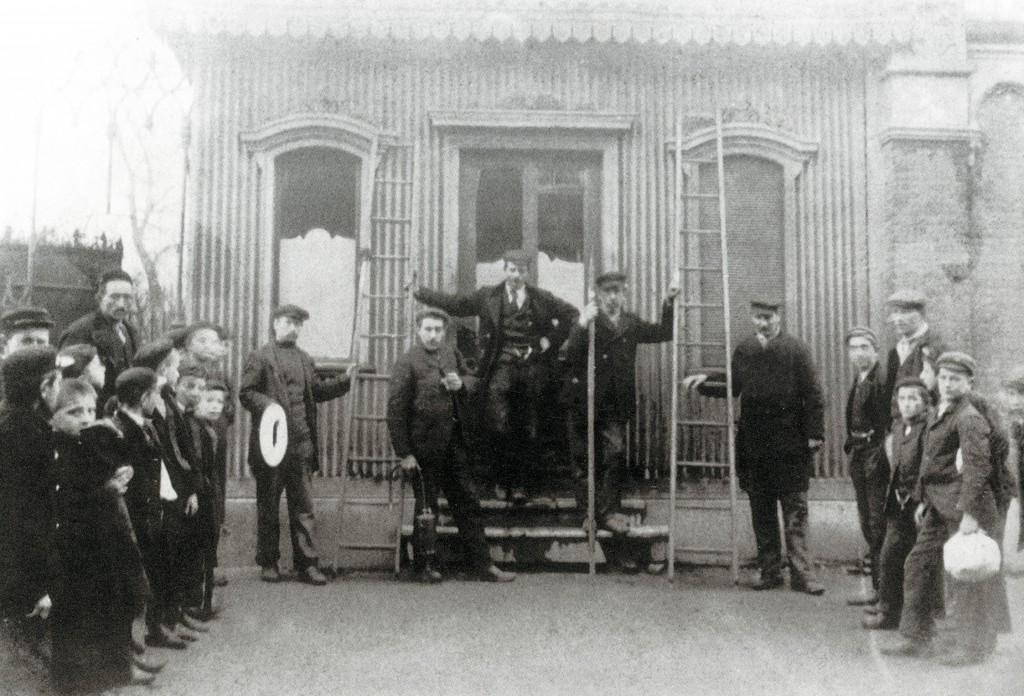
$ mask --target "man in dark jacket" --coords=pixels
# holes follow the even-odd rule
[[[781,332],[780,301],[759,298],[750,303],[756,334],[737,345],[732,358],[733,395],[742,398],[737,439],[737,472],[739,485],[749,496],[761,578],[751,587],[759,591],[783,586],[781,543],[777,507],[781,504],[791,574],[790,583],[792,589],[814,595],[821,595],[825,589],[817,580],[813,562],[807,549],[809,480],[813,467],[813,454],[822,446],[824,429],[824,405],[822,391],[809,349],[801,340]],[[724,377],[710,380],[705,374],[687,377],[686,383],[697,387],[703,396],[725,397]]]
[[[551,293],[527,284],[531,261],[523,251],[510,251],[504,255],[505,282],[497,286],[481,288],[472,293],[453,295],[422,288],[415,292],[416,299],[427,305],[445,310],[450,315],[459,317],[476,316],[480,320],[478,341],[482,353],[477,372],[485,398],[485,423],[492,462],[495,468],[501,493],[509,493],[516,502],[525,501],[526,473],[537,457],[538,410],[561,346],[578,315],[577,309]]]
[[[437,514],[439,491],[444,492],[471,565],[483,579],[502,582],[513,580],[515,575],[498,569],[492,562],[481,519],[480,506],[468,475],[466,449],[461,418],[467,384],[475,379],[466,375],[466,366],[460,352],[444,340],[449,318],[442,310],[428,309],[417,315],[418,342],[395,363],[389,387],[387,421],[393,448],[405,471],[412,475],[416,515],[420,515],[426,506]],[[418,527],[414,539],[415,561],[420,581],[437,583],[441,578],[425,548]]]
[[[50,332],[54,324],[49,313],[45,308],[33,307],[22,307],[6,311],[0,318],[0,342],[3,346],[0,350],[0,360],[26,347],[50,345]]]
[[[98,310],[85,315],[71,324],[60,337],[59,348],[77,344],[89,344],[95,346],[106,371],[106,381],[98,400],[101,412],[108,398],[113,397],[115,380],[121,372],[134,364],[133,357],[142,344],[138,331],[128,320],[134,304],[134,287],[132,277],[123,270],[115,269],[103,273],[99,279],[97,295]]]
[[[248,460],[257,485],[258,546],[256,560],[262,568],[261,577],[266,582],[278,582],[279,538],[278,508],[282,490],[287,496],[294,567],[312,584],[322,585],[328,582],[318,566],[319,555],[314,540],[314,518],[310,475],[319,469],[317,446],[317,403],[340,397],[350,390],[350,379],[348,375],[325,377],[317,372],[312,358],[296,345],[303,325],[309,316],[308,311],[288,303],[273,311],[273,340],[246,358],[239,390],[240,403],[253,416]],[[275,402],[285,410],[288,438],[284,460],[276,467],[268,466],[259,447],[259,423],[264,410]]]
[[[895,400],[894,387],[899,380],[909,377],[917,377],[923,380],[932,392],[933,402],[937,401],[935,370],[935,362],[945,349],[943,341],[929,325],[925,316],[926,298],[915,290],[901,290],[892,294],[887,301],[890,311],[890,319],[900,336],[897,342],[889,351],[886,374],[887,388],[891,401],[891,414],[893,418],[899,417]]]
[[[916,541],[905,563],[904,606],[899,629],[905,640],[899,645],[883,650],[885,654],[903,656],[922,656],[930,652],[930,644],[934,635],[937,604],[943,596],[943,545],[958,531],[964,534],[984,532],[997,541],[1001,540],[1003,519],[998,510],[990,445],[991,428],[987,420],[972,404],[969,396],[976,367],[974,359],[961,352],[946,352],[937,359],[937,378],[940,403],[928,421],[918,485],[919,504],[914,514],[920,527]],[[941,661],[951,666],[980,663],[995,650],[997,632],[1008,630],[1009,620],[1005,585],[1000,572],[991,579],[975,583],[959,582],[947,575],[945,583],[950,601],[949,620],[954,647]]]
[[[635,414],[636,389],[635,372],[637,345],[670,341],[673,333],[674,301],[679,289],[671,288],[662,305],[659,324],[648,322],[623,308],[626,292],[626,275],[618,271],[605,272],[596,279],[597,298],[586,306],[571,331],[565,350],[571,372],[570,383],[582,398],[572,399],[578,409],[582,405],[582,413],[575,414],[574,422],[585,425],[589,328],[591,322],[595,322],[595,443],[596,447],[595,478],[597,483],[595,517],[606,528],[618,533],[628,532],[628,519],[621,511],[621,489],[625,475],[627,429]],[[586,477],[584,473],[577,497],[581,502],[586,500]],[[577,469],[586,472],[584,461]]]
[[[846,438],[844,449],[848,456],[848,466],[855,493],[861,530],[868,547],[871,559],[872,591],[866,595],[852,597],[847,602],[852,605],[870,605],[876,603],[879,578],[878,560],[885,534],[885,518],[883,511],[889,479],[889,468],[884,449],[884,441],[889,429],[891,417],[891,395],[878,361],[878,339],[874,331],[866,327],[856,327],[847,332],[846,341],[848,356],[856,374],[848,395],[846,411]]]

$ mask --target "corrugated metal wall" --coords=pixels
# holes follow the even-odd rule
[[[680,113],[712,113],[715,106],[748,103],[766,119],[820,147],[798,184],[798,264],[786,271],[798,277],[799,301],[786,318],[790,330],[810,342],[828,395],[828,453],[818,473],[828,477],[842,476],[842,412],[849,375],[842,338],[847,327],[867,317],[865,98],[872,80],[868,55],[836,49],[682,49],[674,47],[595,44],[353,41],[177,36],[172,40],[196,91],[189,214],[191,277],[189,292],[195,316],[225,323],[235,336],[230,367],[237,375],[243,356],[267,337],[256,335],[263,307],[255,306],[260,290],[258,238],[272,232],[256,213],[261,181],[240,144],[238,133],[291,113],[332,109],[392,132],[418,152],[412,174],[415,192],[403,193],[401,205],[411,205],[413,263],[422,283],[438,285],[444,257],[457,251],[442,248],[440,139],[428,123],[430,110],[516,108],[526,106],[636,113],[636,128],[623,140],[621,156],[620,258],[633,277],[633,301],[639,313],[652,317],[670,279],[671,161],[665,152]],[[644,351],[639,370],[641,408],[637,456],[665,462],[670,359],[667,348]],[[236,429],[230,475],[244,477],[244,426]],[[398,348],[394,344],[378,354],[378,369],[386,369]],[[375,327],[398,334],[406,330],[399,312],[389,312],[393,327]],[[324,421],[339,422],[339,407],[323,408]],[[328,457],[336,454],[335,443],[322,444]],[[327,440],[340,437],[333,427]],[[401,291],[392,281],[387,291]]]

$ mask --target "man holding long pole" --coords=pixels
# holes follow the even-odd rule
[[[567,341],[566,354],[572,370],[577,373],[571,380],[576,384],[585,384],[584,374],[588,361],[589,327],[594,325],[594,381],[593,396],[595,449],[595,517],[599,525],[619,535],[625,535],[629,530],[629,520],[621,511],[621,490],[625,478],[627,426],[634,416],[636,395],[635,374],[636,351],[639,344],[659,343],[671,340],[674,314],[674,300],[679,288],[671,287],[662,305],[659,323],[648,322],[624,309],[627,292],[626,275],[612,270],[597,277],[597,296],[583,310]],[[582,503],[586,490],[581,484],[578,488]],[[586,423],[582,417],[575,422]]]

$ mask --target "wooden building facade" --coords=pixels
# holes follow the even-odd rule
[[[842,341],[850,326],[872,323],[885,335],[883,297],[904,280],[938,294],[929,272],[894,277],[899,240],[891,241],[893,147],[917,147],[931,136],[902,131],[891,99],[920,68],[912,61],[932,57],[935,39],[957,34],[944,9],[921,15],[914,2],[842,13],[821,9],[817,21],[741,11],[727,16],[681,10],[656,11],[650,3],[596,3],[589,11],[556,3],[442,3],[434,10],[385,1],[375,10],[328,2],[316,12],[281,9],[267,19],[185,3],[189,10],[157,14],[157,21],[195,90],[189,156],[185,290],[192,316],[223,323],[234,336],[229,366],[237,376],[244,356],[268,337],[270,308],[279,300],[306,303],[313,316],[307,348],[328,368],[343,366],[353,357],[352,328],[361,258],[367,258],[365,321],[355,332],[360,357],[385,375],[410,336],[410,282],[453,291],[493,280],[501,248],[521,246],[536,254],[536,280],[581,306],[593,272],[622,267],[630,278],[632,307],[652,318],[672,279],[676,158],[713,154],[715,110],[723,108],[734,335],[751,331],[745,309],[753,293],[770,292],[785,298],[785,329],[811,344],[827,398],[827,450],[816,466],[818,480],[845,482],[843,409],[851,375]],[[631,454],[642,475],[654,480],[667,474],[671,347],[643,351],[638,365],[639,407]],[[391,454],[380,422],[357,420],[351,436],[355,474],[379,475]],[[325,477],[338,476],[346,406],[338,401],[321,410]],[[246,418],[235,431],[229,475],[243,491],[248,487],[244,456],[248,425]],[[361,395],[357,413],[381,413],[386,382]],[[688,317],[712,342],[721,331],[721,319],[711,315]],[[714,172],[692,167],[684,171],[705,193],[715,190]],[[937,136],[943,149],[967,142],[960,131]],[[724,355],[710,348],[701,359],[706,368],[721,366]]]

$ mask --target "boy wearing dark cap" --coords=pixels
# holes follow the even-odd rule
[[[597,484],[595,514],[598,524],[618,534],[625,534],[629,528],[628,517],[621,512],[621,496],[626,470],[626,441],[628,425],[635,415],[635,364],[638,345],[658,343],[671,340],[673,332],[674,301],[679,289],[671,287],[662,303],[659,323],[647,322],[624,308],[627,290],[625,273],[611,271],[598,275],[596,299],[587,304],[569,335],[566,345],[566,356],[572,374],[570,378],[582,392],[587,382],[587,360],[589,328],[592,321],[595,325],[595,408],[596,480]],[[586,500],[586,461],[576,467],[582,474],[577,496],[581,504]],[[575,415],[574,422],[586,425],[586,410]],[[586,396],[573,401],[586,408]]]
[[[849,598],[848,603],[852,605],[871,605],[876,602],[879,583],[878,559],[885,536],[885,518],[883,512],[889,476],[889,465],[884,450],[884,439],[888,432],[891,416],[890,394],[878,361],[878,337],[869,327],[854,327],[846,336],[847,354],[856,374],[848,395],[846,410],[846,422],[847,436],[843,447],[848,457],[848,468],[856,496],[857,508],[862,534],[868,546],[871,562],[872,589],[869,594]]]
[[[897,382],[895,389],[900,418],[892,423],[893,436],[891,470],[884,504],[885,528],[884,540],[876,565],[879,577],[877,606],[863,618],[863,626],[868,629],[893,630],[899,627],[903,606],[904,564],[916,540],[917,532],[914,515],[918,502],[918,481],[930,404],[930,392],[926,384],[918,377],[908,377]]]
[[[54,324],[49,313],[45,308],[32,307],[23,307],[7,311],[0,318],[0,341],[2,345],[0,352],[0,359],[4,358],[23,348],[50,345],[50,332]]]
[[[807,543],[808,527],[808,492],[814,453],[822,446],[824,434],[824,400],[818,376],[808,348],[803,341],[782,332],[780,310],[782,301],[771,298],[756,298],[751,303],[751,315],[756,333],[738,344],[732,357],[733,395],[742,398],[736,445],[737,476],[740,487],[748,493],[761,577],[750,586],[756,590],[769,590],[783,586],[781,531],[785,534],[792,590],[820,596],[826,590],[818,581]],[[724,398],[726,393],[725,376],[697,374],[685,378],[684,385],[698,390],[702,396]],[[779,527],[777,509],[780,504],[783,512],[783,531]]]
[[[106,383],[99,395],[99,403],[102,407],[113,394],[116,377],[122,371],[133,364],[133,357],[141,345],[138,329],[130,322],[130,314],[134,307],[134,287],[132,277],[120,268],[102,273],[98,280],[97,293],[97,311],[88,313],[71,324],[59,338],[59,347],[85,343],[96,347],[101,361],[106,368]]]
[[[976,367],[974,359],[964,353],[949,351],[937,358],[937,382],[940,399],[936,410],[928,419],[918,485],[920,501],[915,511],[915,520],[919,525],[917,539],[905,563],[904,606],[899,629],[904,638],[903,643],[882,651],[890,655],[919,657],[929,654],[935,631],[935,616],[943,595],[943,544],[958,531],[964,534],[985,533],[999,541],[1001,532],[990,445],[991,426],[969,399]],[[1009,627],[1009,618],[1003,579],[1000,573],[988,580],[975,583],[960,582],[950,577],[945,578],[950,604],[949,619],[954,648],[941,658],[944,665],[959,666],[980,663],[996,650],[996,633]]]
[[[282,492],[287,494],[294,567],[311,585],[324,585],[328,581],[318,566],[319,555],[314,538],[314,517],[310,476],[319,469],[317,418],[317,403],[340,397],[350,391],[349,375],[325,376],[318,372],[312,358],[296,344],[309,313],[297,305],[285,304],[275,309],[272,315],[272,341],[247,356],[239,389],[240,402],[253,418],[248,460],[257,484],[258,547],[256,559],[262,569],[260,578],[267,582],[279,581],[279,505]],[[276,467],[270,467],[263,458],[259,444],[259,422],[264,410],[275,402],[285,410],[288,439],[284,460]]]
[[[513,250],[503,255],[505,281],[497,286],[485,287],[467,294],[450,294],[424,288],[416,289],[415,296],[418,301],[457,317],[479,317],[478,343],[482,354],[477,372],[484,394],[485,425],[492,463],[496,474],[499,498],[510,495],[515,502],[526,502],[527,475],[538,456],[539,414],[542,396],[553,373],[558,353],[578,315],[577,310],[568,303],[547,291],[527,283],[532,259],[525,251]]]
[[[514,580],[515,574],[502,571],[492,563],[481,519],[480,507],[467,472],[467,455],[462,421],[467,383],[474,379],[467,376],[465,363],[460,352],[444,340],[449,319],[441,309],[426,309],[417,315],[417,343],[395,363],[389,387],[387,422],[393,448],[404,470],[410,475],[415,498],[415,511],[418,516],[428,507],[437,513],[439,492],[444,491],[467,553],[469,563],[482,579],[501,582]],[[413,538],[417,576],[421,582],[432,583],[442,579],[425,547],[418,526]]]
[[[188,622],[183,613],[187,592],[194,568],[196,555],[189,542],[199,506],[198,490],[201,484],[190,430],[174,388],[179,378],[180,354],[169,339],[163,338],[146,344],[133,356],[136,366],[147,367],[155,372],[161,398],[156,401],[154,411],[150,416],[162,457],[161,482],[161,497],[163,509],[163,551],[168,571],[167,591],[163,599],[161,620],[164,630],[155,636],[151,626],[149,639],[155,644],[163,643],[167,633],[186,640],[194,640],[196,636],[184,628]]]
[[[196,618],[203,621],[213,619],[217,612],[213,600],[213,589],[216,583],[214,571],[217,565],[217,552],[222,521],[221,512],[223,508],[211,503],[224,498],[217,474],[226,467],[226,442],[221,428],[224,405],[228,392],[227,384],[215,377],[206,379],[194,411],[194,421],[197,438],[197,451],[200,455],[208,485],[205,494],[209,504],[200,499],[200,515],[205,535],[203,539],[203,572],[201,580],[201,597],[199,605],[188,610]]]

